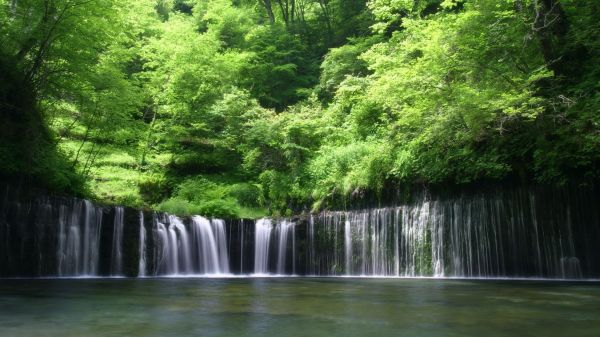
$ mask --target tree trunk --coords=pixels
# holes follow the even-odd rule
[[[333,31],[332,27],[331,18],[328,5],[327,0],[320,0],[318,1],[324,16],[326,25],[328,32],[328,39],[330,43],[331,41]]]
[[[283,18],[286,26],[290,25],[289,24],[289,17],[287,7],[287,1],[285,5],[282,0],[277,0],[278,4],[279,4],[282,15]]]
[[[534,2],[535,10],[535,17],[533,25],[533,29],[540,43],[542,53],[546,62],[547,66],[557,74],[561,72],[560,66],[561,50],[564,40],[569,28],[568,20],[559,0],[537,0]]]
[[[296,2],[295,0],[291,0],[291,6],[290,19],[292,23],[295,22],[296,10]]]
[[[275,17],[272,8],[271,0],[263,0],[262,3],[265,8],[266,11],[269,18],[270,25],[275,23]]]

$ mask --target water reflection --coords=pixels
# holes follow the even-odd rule
[[[349,336],[478,336],[584,336],[597,337],[600,330],[600,283],[567,283],[559,282],[371,279],[264,278],[260,279],[159,279],[7,280],[0,281],[0,324],[2,337],[19,336]]]

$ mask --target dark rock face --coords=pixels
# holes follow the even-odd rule
[[[199,217],[182,219],[164,214],[119,207],[100,207],[81,199],[40,196],[34,197],[21,196],[7,185],[0,190],[0,277],[79,276],[153,276],[174,273],[180,274],[227,273],[243,275],[254,274],[257,247],[262,247],[268,273],[291,275],[351,275],[580,278],[600,277],[600,192],[594,188],[497,188],[437,198],[425,197],[408,204],[392,207],[330,212],[271,221],[268,228],[268,243],[256,235],[256,223],[252,220],[210,220]]]

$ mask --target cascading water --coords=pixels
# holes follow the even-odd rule
[[[171,252],[170,247],[169,235],[168,235],[166,226],[161,222],[157,220],[154,227],[155,240],[154,259],[156,268],[154,273],[155,275],[164,274],[168,274],[172,273],[172,265],[170,256],[169,256]]]
[[[317,271],[316,256],[314,255],[316,251],[315,238],[315,218],[312,213],[309,217],[308,224],[307,237],[306,239],[308,248],[306,254],[307,255],[306,262],[306,268],[307,274],[312,275],[317,275]]]
[[[346,220],[345,222],[344,235],[345,257],[345,269],[346,275],[351,275],[352,273],[352,260],[353,256],[352,249],[352,230],[351,226],[350,221]]]
[[[244,242],[244,228],[245,223],[243,219],[242,219],[239,227],[240,233],[239,231],[240,245],[240,266],[239,273],[242,274],[244,270],[243,268],[244,266]]]
[[[192,231],[195,245],[197,249],[197,255],[199,270],[200,274],[229,274],[229,260],[227,250],[224,225],[223,220],[215,220],[211,221],[203,217],[197,216],[192,218]]]
[[[168,258],[169,256],[168,263],[168,270],[171,272],[169,273],[174,275],[179,274],[179,244],[176,229],[177,229],[175,225],[171,224],[168,228],[167,232],[168,236],[168,247],[169,251]]]
[[[123,207],[99,208],[84,200],[42,198],[31,203],[12,202],[5,197],[0,202],[0,276],[67,276],[224,275],[233,271],[240,274],[384,276],[414,277],[425,276],[448,277],[531,277],[572,278],[600,276],[600,252],[596,249],[600,236],[600,208],[595,207],[600,193],[593,192],[516,189],[494,193],[483,193],[444,199],[422,199],[410,204],[395,207],[321,213],[289,220],[268,220],[228,222],[200,217],[184,219],[164,214],[154,214],[151,234],[144,226],[144,214],[125,216]],[[114,213],[112,217],[103,217],[103,213]]]
[[[189,274],[193,272],[191,253],[191,246],[188,232],[185,226],[177,216],[169,216],[170,223],[169,230],[171,249],[171,260],[173,268],[172,269],[173,274]]]
[[[123,259],[123,235],[124,215],[124,211],[123,207],[115,207],[115,214],[113,226],[113,239],[112,243],[111,266],[111,276],[119,276],[123,275],[122,261]]]
[[[294,228],[292,231],[292,274],[295,275],[297,274],[296,269],[296,231]]]
[[[98,274],[99,255],[100,233],[102,221],[102,214],[101,210],[93,206],[90,201],[75,200],[71,205],[65,204],[59,206],[58,225],[57,274],[60,276],[94,276]]]
[[[189,275],[193,274],[212,275],[230,274],[229,260],[225,224],[223,220],[211,220],[198,216],[192,217],[189,227],[183,223],[181,219],[175,216],[168,216],[155,223],[155,249],[154,258],[156,266],[154,275]]]
[[[98,273],[99,256],[100,234],[101,229],[102,213],[95,208],[90,201],[85,200],[84,203],[84,210],[85,214],[84,223],[83,253],[83,274],[88,275],[97,275]]]
[[[139,252],[138,277],[146,277],[146,237],[147,233],[144,224],[144,214],[141,210],[139,214],[140,219],[139,242],[140,242],[139,247],[140,247]]]
[[[217,270],[215,270],[215,274],[230,274],[229,262],[229,258],[227,244],[227,240],[225,230],[225,222],[220,219],[211,219],[211,225],[217,246],[218,258],[219,264]]]
[[[66,206],[62,205],[61,204],[59,212],[59,224],[57,260],[58,262],[58,276],[72,276],[77,274],[79,250],[78,248],[79,242],[78,216],[79,212],[75,211],[71,214],[67,214]],[[75,206],[74,211],[80,207]]]
[[[255,229],[255,259],[254,274],[268,274],[269,255],[269,251],[272,231],[273,227],[272,223],[270,219],[261,219],[256,222]]]
[[[293,234],[294,224],[286,220],[278,223],[276,228],[278,233],[278,244],[277,267],[277,274],[282,275],[286,274],[286,262],[288,246],[289,242],[288,241],[290,230]],[[292,247],[292,252],[294,251],[294,247]]]
[[[469,199],[458,199],[446,201],[427,201],[407,206],[356,211],[322,213],[317,220],[326,232],[317,238],[309,238],[309,242],[326,240],[329,246],[338,247],[339,237],[344,237],[343,249],[335,248],[329,251],[310,251],[308,257],[319,257],[309,262],[322,270],[337,270],[338,266],[344,266],[344,275],[403,276],[502,277],[506,276],[567,277],[578,277],[582,275],[568,209],[560,218],[545,218],[546,224],[541,227],[538,218],[541,214],[535,194],[527,193],[507,198],[481,196]],[[329,259],[329,266],[321,266],[324,256]],[[342,251],[345,257],[344,263],[339,259]]]

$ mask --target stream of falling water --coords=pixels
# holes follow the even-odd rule
[[[82,275],[87,276],[98,274],[99,257],[100,235],[102,220],[102,214],[101,210],[93,206],[91,202],[78,200],[71,205],[65,204],[59,206],[58,225],[57,266],[57,274],[60,276],[75,276]],[[83,235],[80,234],[83,229]]]
[[[256,222],[255,231],[255,260],[254,273],[259,275],[268,273],[268,269],[270,246],[271,236],[273,228],[272,223],[270,219],[261,219]]]
[[[196,248],[199,271],[202,274],[229,274],[229,261],[224,225],[222,220],[212,220],[198,216],[192,217],[192,230],[194,241]]]
[[[600,217],[597,210],[580,206],[585,200],[572,201],[561,195],[554,196],[556,203],[551,207],[540,201],[544,196],[524,189],[505,195],[477,195],[472,197],[443,200],[426,200],[396,207],[324,212],[297,219],[265,219],[230,222],[196,216],[185,219],[165,214],[155,214],[146,227],[143,212],[139,212],[138,230],[127,230],[124,207],[114,207],[114,217],[102,217],[110,209],[97,207],[88,201],[77,200],[54,203],[43,198],[32,212],[36,231],[32,239],[20,243],[18,235],[27,235],[31,230],[17,229],[0,231],[4,254],[0,261],[0,274],[7,274],[3,268],[21,268],[13,262],[31,250],[33,258],[22,261],[23,265],[32,261],[37,264],[34,269],[38,276],[67,276],[228,275],[232,274],[283,275],[432,277],[507,277],[574,278],[597,276],[600,272],[596,243],[600,238]],[[28,209],[17,205],[15,214]]]
[[[138,277],[146,277],[146,244],[147,246],[146,240],[147,232],[145,228],[144,219],[144,214],[141,210],[139,213],[140,220],[139,241],[139,258],[138,273]]]
[[[123,274],[122,262],[123,258],[123,237],[124,215],[124,211],[123,207],[115,207],[115,215],[113,224],[112,256],[111,254],[111,276],[122,276]]]

